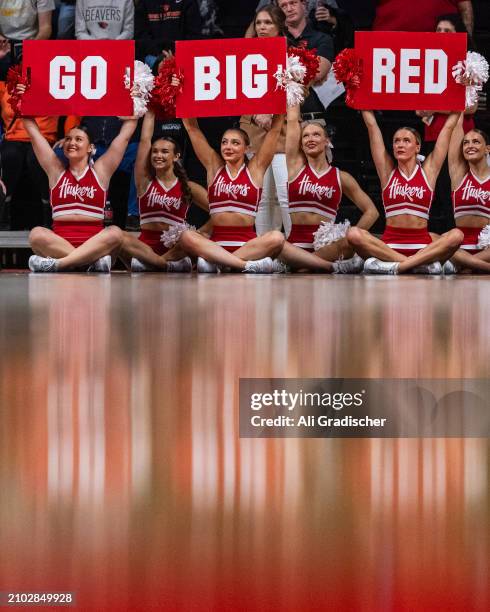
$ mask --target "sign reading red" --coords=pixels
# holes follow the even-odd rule
[[[183,92],[177,97],[176,117],[196,117],[269,113],[284,113],[286,108],[285,92],[276,88],[277,82],[273,74],[279,69],[284,68],[286,60],[286,40],[283,36],[276,38],[255,38],[220,40],[176,41],[176,58],[177,64],[184,74]]]
[[[134,41],[42,41],[26,40],[23,46],[23,72],[29,76],[30,86],[23,98],[22,105],[22,114],[35,116],[50,115],[66,115],[70,114],[98,116],[104,115],[115,116],[128,116],[133,114],[133,105],[129,90],[125,87],[124,78],[128,70],[132,79],[134,60]]]
[[[355,32],[355,52],[363,60],[363,70],[360,87],[354,95],[354,107],[360,109],[419,110],[463,110],[465,106],[465,87],[456,83],[452,75],[452,68],[457,62],[466,58],[467,34],[418,33],[414,32]]]

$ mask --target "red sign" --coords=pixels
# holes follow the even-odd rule
[[[283,113],[286,109],[285,91],[276,89],[277,82],[273,74],[279,69],[284,68],[286,60],[286,40],[283,36],[276,38],[255,38],[219,40],[176,41],[176,61],[184,76],[182,93],[177,97],[176,117],[196,117],[269,113]]]
[[[457,62],[466,58],[467,34],[400,32],[355,32],[355,52],[363,60],[363,70],[360,87],[354,95],[354,106],[358,109],[412,110],[465,110],[465,87],[456,83],[452,75],[452,68]]]
[[[134,41],[42,41],[26,40],[23,46],[23,71],[29,75],[30,86],[23,98],[21,111],[26,115],[66,115],[70,114],[96,116],[104,115],[117,116],[128,116],[133,114],[133,105],[129,92],[123,81],[128,69],[132,79],[134,62]]]

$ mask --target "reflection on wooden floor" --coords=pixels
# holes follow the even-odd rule
[[[0,389],[0,590],[76,590],[80,610],[353,610],[380,611],[489,610],[489,448],[487,439],[363,440],[238,440],[237,398],[239,377],[488,377],[490,364],[490,282],[482,278],[387,278],[257,277],[230,276],[195,278],[114,274],[111,279],[81,275],[3,275],[0,279],[0,346],[2,350]]]

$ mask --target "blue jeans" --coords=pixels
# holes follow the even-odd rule
[[[129,192],[127,214],[139,216],[139,212],[134,174],[134,167],[138,145],[138,143],[134,142],[129,144],[117,169],[118,170],[130,175],[130,188]],[[97,143],[96,148],[96,152],[92,159],[95,161],[107,151],[108,147]],[[53,150],[59,158],[66,164],[67,160],[61,147],[57,147]]]
[[[61,2],[59,9],[57,38],[61,40],[70,40],[75,38],[75,5],[68,5]]]

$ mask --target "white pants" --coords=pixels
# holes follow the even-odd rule
[[[284,153],[276,153],[271,163],[264,176],[263,189],[261,200],[259,204],[255,222],[257,235],[261,235],[271,230],[279,230],[283,225],[286,238],[289,234],[291,229],[291,222],[289,213],[288,192],[288,175],[286,161],[286,157]]]

